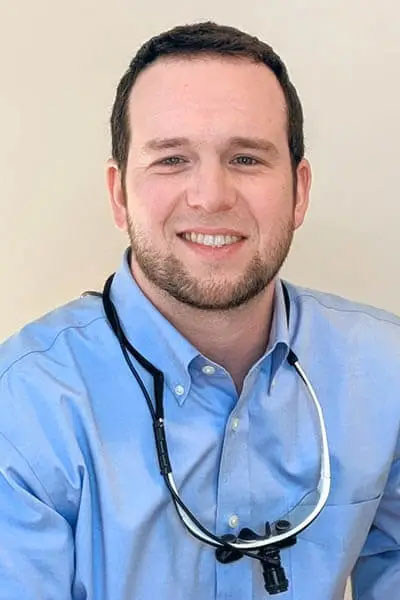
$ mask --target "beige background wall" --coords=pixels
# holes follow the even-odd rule
[[[208,0],[200,2],[151,2],[91,0],[0,1],[0,190],[0,249],[1,255],[0,340],[27,321],[76,296],[85,289],[100,287],[106,275],[117,267],[127,239],[113,227],[104,184],[103,164],[109,153],[108,119],[117,82],[139,44],[152,35],[175,24],[205,19],[236,25],[269,41],[285,60],[305,106],[307,155],[313,163],[314,177],[311,209],[306,223],[299,233],[283,275],[297,283],[338,293],[400,313],[399,256],[400,187],[399,162],[400,119],[400,6],[395,0],[307,1],[258,0],[252,3]]]
[[[113,227],[104,186],[103,164],[109,153],[108,120],[116,84],[139,44],[152,35],[178,23],[210,19],[240,27],[270,42],[287,63],[305,108],[307,154],[314,168],[312,204],[306,224],[299,233],[283,275],[298,283],[334,292],[400,312],[399,257],[400,186],[399,163],[400,118],[400,5],[394,0],[285,1],[279,0],[240,2],[207,0],[200,2],[141,2],[94,0],[37,0],[33,2],[0,0],[0,132],[0,247],[1,257],[0,340],[28,321],[90,288],[100,288],[106,275],[117,267],[127,240]]]

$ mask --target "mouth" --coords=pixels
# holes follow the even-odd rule
[[[226,267],[226,260],[232,260],[239,255],[247,238],[236,231],[229,230],[199,231],[188,230],[178,234],[178,237],[190,253],[197,257],[202,261],[206,261],[208,264],[222,261]]]
[[[245,237],[236,232],[219,231],[215,233],[211,233],[194,231],[187,231],[177,234],[180,238],[192,244],[209,248],[220,248],[229,247],[237,244],[245,239]]]

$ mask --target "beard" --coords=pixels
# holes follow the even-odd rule
[[[193,275],[177,257],[171,253],[163,254],[153,247],[148,236],[135,225],[128,213],[128,232],[131,244],[131,251],[138,265],[147,279],[158,288],[180,302],[202,310],[224,311],[236,308],[244,305],[260,294],[277,275],[288,254],[292,242],[294,231],[294,223],[293,216],[280,224],[264,254],[256,253],[250,261],[242,274],[234,281],[225,277],[211,267],[207,276],[200,279]]]

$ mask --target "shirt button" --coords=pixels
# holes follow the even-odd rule
[[[213,375],[215,372],[215,367],[211,365],[206,365],[202,367],[202,372],[207,375]]]
[[[234,418],[233,418],[231,426],[232,430],[235,431],[239,428],[240,419],[236,417]]]
[[[176,385],[174,389],[176,395],[181,396],[185,393],[185,390],[183,386],[181,385]]]
[[[231,515],[231,516],[228,521],[229,525],[231,528],[235,528],[238,526],[239,522],[239,517],[236,515]]]

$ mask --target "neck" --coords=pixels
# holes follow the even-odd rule
[[[132,269],[136,281],[142,291],[152,303],[197,350],[207,358],[223,367],[230,373],[239,394],[242,388],[244,379],[250,368],[265,352],[268,342],[272,319],[275,284],[275,279],[256,297],[247,303],[235,309],[220,311],[202,310],[180,302],[157,288],[145,278],[141,271]]]

